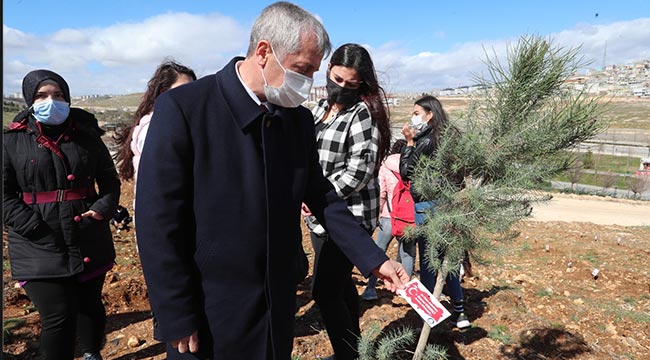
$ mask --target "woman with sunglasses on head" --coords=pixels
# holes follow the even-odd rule
[[[344,44],[333,52],[327,70],[327,98],[321,100],[312,111],[315,119],[316,134],[319,159],[324,174],[334,186],[339,196],[347,201],[349,210],[354,214],[360,225],[371,235],[377,225],[379,216],[379,193],[378,176],[379,164],[388,154],[390,143],[389,111],[386,106],[385,94],[378,82],[373,63],[367,50],[358,44]],[[316,256],[314,269],[313,296],[319,308],[337,360],[354,359],[358,358],[357,345],[360,336],[359,319],[359,296],[351,277],[353,265],[326,233],[317,234],[312,231],[311,236]],[[302,214],[309,215],[308,208]]]

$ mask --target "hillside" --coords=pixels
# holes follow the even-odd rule
[[[461,332],[444,322],[432,330],[429,342],[446,347],[450,359],[573,359],[577,360],[648,359],[650,355],[650,275],[646,262],[650,254],[650,227],[637,225],[647,224],[648,203],[625,200],[610,201],[586,196],[570,196],[576,205],[572,208],[556,207],[554,200],[544,207],[545,214],[538,213],[517,227],[521,234],[511,243],[494,243],[493,251],[484,255],[484,261],[473,264],[473,276],[467,276],[463,283],[467,300],[466,308],[473,326]],[[132,231],[114,235],[118,257],[116,267],[108,273],[103,295],[108,315],[107,342],[102,354],[105,359],[165,359],[164,345],[153,339],[150,307],[135,244],[135,235]],[[23,290],[15,286],[5,266],[3,277],[5,331],[3,357],[8,360],[34,358],[38,348],[38,314],[30,304]],[[319,312],[312,299],[309,275],[297,290],[296,334],[293,355],[295,360],[321,359],[332,352]],[[377,325],[385,331],[409,326],[419,331],[422,321],[404,300],[385,291],[379,286],[379,300],[361,303],[361,331]],[[601,209],[604,204],[614,206],[607,218],[599,216],[598,223],[557,221],[576,211]],[[124,183],[121,203],[131,205],[133,198],[132,183]],[[303,245],[313,265],[313,254],[308,234],[303,227]],[[359,292],[363,291],[366,280],[355,271],[353,276]],[[411,359],[411,353],[403,351],[394,359]],[[638,208],[638,215],[626,214],[626,207]],[[393,241],[387,253],[395,258],[396,247]],[[625,219],[630,226],[619,226],[619,219]],[[600,271],[597,277],[591,275],[596,267]],[[558,196],[561,204],[566,197]]]

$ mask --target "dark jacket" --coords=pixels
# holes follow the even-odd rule
[[[139,169],[136,204],[139,253],[156,322],[155,337],[166,342],[187,336],[199,329],[200,354],[183,356],[169,346],[168,358],[265,359],[290,359],[293,340],[296,290],[295,275],[301,240],[300,213],[301,203],[305,202],[331,234],[339,247],[366,276],[388,258],[373,242],[323,175],[318,161],[312,115],[307,108],[291,109],[276,107],[273,113],[266,114],[249,96],[236,75],[235,63],[243,58],[235,58],[218,73],[166,92],[157,99]]]
[[[432,128],[427,124],[413,139],[416,145],[412,146],[404,146],[402,149],[400,159],[400,175],[403,181],[411,181],[411,194],[416,203],[426,201],[423,197],[414,190],[413,181],[413,175],[418,161],[421,156],[431,156],[435,150],[435,143],[432,137],[433,135]]]
[[[4,131],[3,158],[3,200],[4,222],[8,229],[8,247],[12,276],[18,280],[66,277],[82,273],[87,274],[114,261],[115,253],[108,221],[117,208],[120,192],[120,183],[110,154],[100,137],[103,132],[97,125],[97,121],[93,115],[81,109],[72,108],[69,116],[64,124],[51,128],[43,127],[43,134],[27,110],[19,114],[9,128]],[[94,189],[96,183],[100,194],[92,192],[84,199],[36,204],[26,204],[22,195],[66,189]],[[43,144],[41,134],[62,139],[54,151]],[[105,217],[103,221],[76,217],[91,208]]]

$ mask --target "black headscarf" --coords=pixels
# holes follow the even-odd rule
[[[58,74],[52,71],[43,69],[35,70],[30,72],[24,77],[22,85],[23,97],[28,107],[32,106],[36,92],[41,82],[45,80],[51,80],[57,83],[61,89],[66,102],[71,103],[69,88],[67,82]]]

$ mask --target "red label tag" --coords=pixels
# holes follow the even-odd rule
[[[447,309],[439,302],[417,278],[415,278],[406,284],[404,290],[398,290],[398,294],[407,300],[407,301],[430,327],[434,327],[451,315]]]

